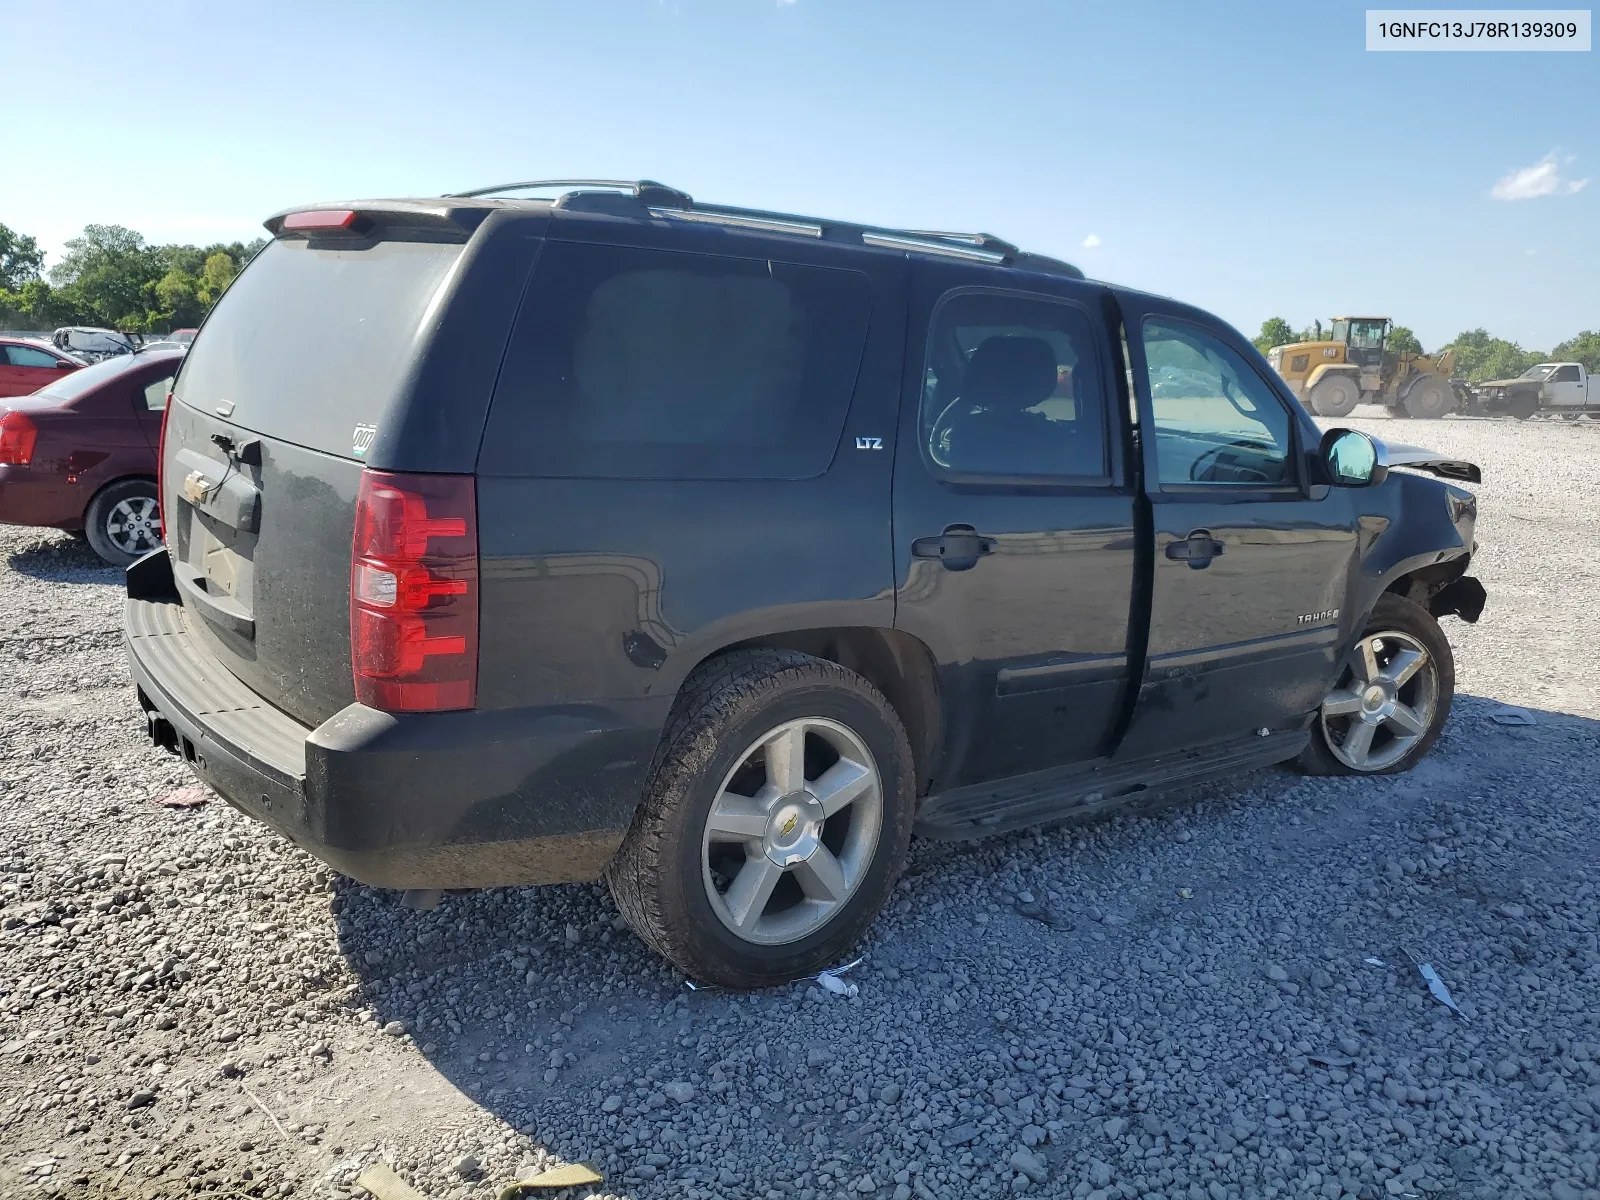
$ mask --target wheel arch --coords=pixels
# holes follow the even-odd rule
[[[100,484],[86,499],[82,508],[81,517],[86,526],[89,511],[97,499],[110,488],[128,482],[148,482],[154,490],[158,485],[156,474],[140,471],[120,474]]]
[[[695,666],[728,653],[755,648],[772,648],[793,650],[835,663],[862,676],[884,695],[905,728],[915,764],[918,796],[925,793],[932,779],[942,745],[943,720],[935,660],[927,645],[913,636],[897,629],[862,626],[836,626],[781,631],[752,637],[720,647],[702,657]]]
[[[1339,363],[1324,363],[1316,366],[1306,378],[1304,388],[1307,393],[1325,378],[1336,375],[1348,377],[1355,385],[1359,396],[1361,393],[1359,368],[1351,364]]]

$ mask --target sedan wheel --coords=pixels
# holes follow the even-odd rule
[[[109,512],[106,521],[106,537],[122,553],[138,557],[160,546],[162,534],[161,522],[156,500],[148,495],[120,500]]]
[[[84,530],[91,547],[106,562],[119,567],[127,567],[144,555],[159,548],[162,543],[162,524],[153,481],[141,479],[124,479],[108,485],[95,495],[85,513]]]
[[[746,941],[765,946],[796,942],[826,925],[855,893],[873,859],[883,824],[883,788],[871,751],[855,733],[836,721],[805,717],[781,724],[749,746],[723,781],[706,820],[701,853],[703,881],[712,910],[731,933]]]
[[[1349,769],[1363,773],[1380,772],[1397,764],[1426,736],[1434,720],[1440,691],[1438,671],[1426,648],[1417,639],[1396,629],[1364,636],[1357,645],[1337,685],[1321,705],[1322,730],[1330,752]]]

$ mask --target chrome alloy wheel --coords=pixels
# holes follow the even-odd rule
[[[131,556],[139,556],[159,547],[161,543],[162,527],[156,499],[146,496],[132,496],[117,503],[106,516],[106,532],[109,541],[120,551]]]
[[[1434,718],[1439,696],[1438,668],[1425,648],[1411,635],[1392,630],[1364,636],[1351,653],[1339,681],[1321,705],[1320,718],[1328,748],[1339,761],[1357,772],[1376,772],[1395,765],[1426,734]]]
[[[822,718],[804,718],[780,724],[748,747],[721,784],[706,823],[702,846],[702,873],[708,899],[719,920],[740,939],[762,945],[782,945],[798,941],[827,924],[856,892],[872,863],[882,829],[884,807],[881,777],[872,755],[860,737],[841,723]]]

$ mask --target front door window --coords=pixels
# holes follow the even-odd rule
[[[1205,332],[1181,322],[1149,318],[1142,327],[1153,408],[1159,477],[1162,489],[1197,487],[1282,487],[1294,485],[1289,412],[1240,355]]]

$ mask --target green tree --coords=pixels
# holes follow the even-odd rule
[[[1567,362],[1578,362],[1583,364],[1589,373],[1600,373],[1600,331],[1588,330],[1579,333],[1573,338],[1563,342],[1554,347],[1551,353],[1551,359]]]
[[[1475,383],[1493,379],[1513,377],[1545,358],[1538,352],[1525,350],[1515,342],[1491,336],[1483,327],[1459,334],[1447,348],[1455,349],[1457,360],[1456,373]]]
[[[67,242],[62,260],[49,271],[51,284],[74,301],[93,323],[123,329],[149,329],[155,300],[154,288],[166,271],[161,254],[134,231],[117,225],[88,225],[80,236]]]
[[[1293,329],[1285,319],[1275,316],[1264,321],[1257,336],[1251,341],[1260,352],[1265,353],[1274,346],[1289,344],[1299,339]]]
[[[52,329],[60,325],[84,323],[85,317],[74,297],[56,289],[43,279],[34,279],[27,282],[15,293],[8,293],[7,297],[29,326],[38,329]]]
[[[1422,346],[1412,330],[1406,327],[1396,325],[1391,328],[1386,341],[1386,348],[1391,351],[1402,354],[1422,355],[1423,351]]]
[[[197,299],[208,309],[215,304],[237,273],[234,259],[224,251],[209,255],[205,260],[195,291]]]
[[[24,284],[40,277],[44,257],[32,236],[17,233],[5,225],[0,223],[0,291],[18,292]]]
[[[196,295],[197,283],[195,276],[180,268],[172,267],[155,285],[158,322],[170,328],[183,328],[196,326],[207,311]]]

